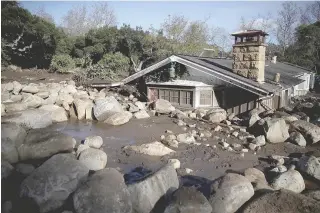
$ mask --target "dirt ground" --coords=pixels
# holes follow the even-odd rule
[[[67,80],[71,80],[72,76],[72,74],[66,74],[50,73],[46,70],[36,69],[24,69],[19,72],[17,70],[16,72],[2,68],[1,75],[1,82],[4,83],[12,81],[17,81],[21,83],[21,84],[30,83],[51,83],[55,82],[56,83]]]

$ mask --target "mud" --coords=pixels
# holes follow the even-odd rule
[[[307,152],[320,152],[320,145],[311,146],[304,148],[288,143],[272,144],[268,144],[255,154],[252,150],[244,154],[244,158],[239,152],[224,151],[215,136],[226,139],[229,144],[236,143],[243,144],[244,142],[232,136],[228,137],[226,133],[210,131],[214,134],[206,141],[200,141],[202,145],[193,145],[179,144],[179,148],[175,149],[176,153],[162,157],[155,157],[129,152],[124,152],[121,148],[126,145],[147,143],[160,140],[160,136],[166,134],[165,131],[170,130],[177,134],[185,132],[183,129],[174,123],[174,119],[167,116],[160,116],[142,120],[133,119],[129,122],[120,126],[111,126],[103,123],[92,121],[83,122],[72,120],[65,123],[54,124],[48,128],[52,130],[57,130],[72,136],[80,143],[85,137],[92,135],[98,135],[102,137],[104,141],[102,148],[108,154],[108,167],[118,168],[121,172],[126,173],[137,167],[141,167],[147,170],[155,171],[166,163],[168,159],[173,158],[179,159],[181,163],[181,167],[178,171],[180,176],[189,175],[202,177],[212,180],[217,178],[229,171],[235,171],[240,172],[249,167],[256,167],[262,169],[266,169],[270,164],[264,160],[268,156],[274,154],[288,156],[300,155]],[[197,123],[197,127],[211,129],[214,125],[193,121],[187,123]],[[187,168],[193,169],[193,173],[187,174],[185,170]],[[195,128],[188,128],[189,131]]]

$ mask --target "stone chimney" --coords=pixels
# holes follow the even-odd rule
[[[231,34],[235,37],[235,43],[233,46],[233,59],[234,57],[233,66],[233,72],[245,77],[256,81],[262,83],[264,82],[265,68],[265,50],[266,52],[265,36],[268,34],[260,30],[250,30],[246,31],[243,31]]]

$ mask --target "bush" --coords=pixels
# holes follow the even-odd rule
[[[113,53],[115,54],[110,53],[103,55],[102,59],[98,62],[98,64],[107,68],[106,72],[113,72],[118,74],[126,72],[128,72],[128,71],[130,67],[130,62],[129,58],[125,56],[121,53],[119,52]]]
[[[75,67],[75,63],[71,56],[64,54],[60,54],[62,55],[54,55],[51,62],[50,69],[55,72],[64,73],[68,72],[70,69],[74,69]]]

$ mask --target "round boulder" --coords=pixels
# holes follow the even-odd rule
[[[81,162],[91,170],[97,171],[102,169],[105,168],[105,167],[107,163],[107,155],[104,151],[92,148],[89,148],[84,150],[80,153],[79,160]]]

